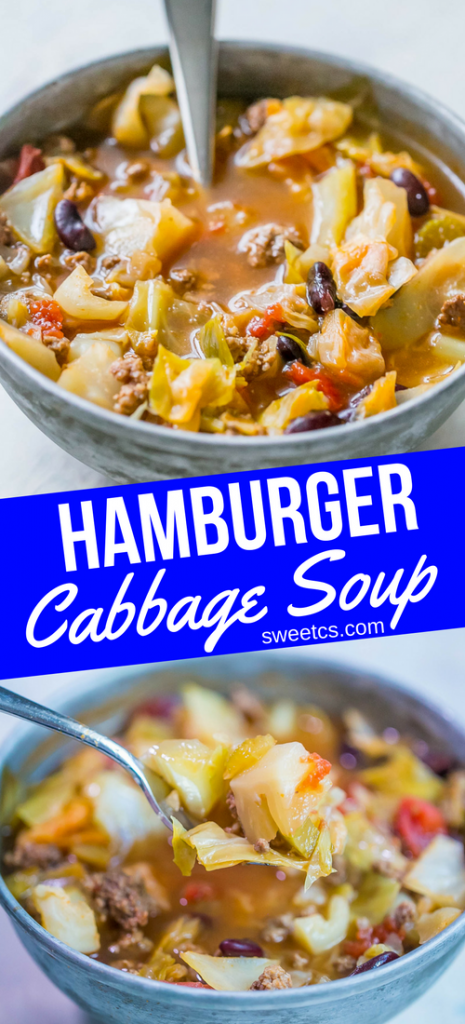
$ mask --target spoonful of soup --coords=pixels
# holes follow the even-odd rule
[[[193,176],[201,185],[210,186],[213,170],[214,146],[214,123],[216,92],[217,48],[213,35],[215,8],[215,0],[169,0],[165,0],[165,8],[169,26],[171,61],[176,85],[177,97],[180,108],[188,156]]]

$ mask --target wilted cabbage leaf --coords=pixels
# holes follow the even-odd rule
[[[79,952],[89,954],[97,951],[100,947],[100,939],[94,913],[82,892],[76,888],[63,888],[55,885],[39,884],[32,892],[32,898],[35,908],[39,912],[43,927],[53,936]]]
[[[19,330],[0,319],[0,339],[13,351],[32,367],[52,380],[57,381],[61,373],[61,369],[55,357],[54,352],[37,339]]]
[[[199,430],[201,410],[207,407],[223,407],[231,401],[234,393],[235,369],[223,366],[219,359],[183,359],[166,349],[160,345],[154,366],[150,389],[150,409],[157,415],[168,422],[187,430],[195,431]]]
[[[293,923],[293,938],[309,952],[314,955],[318,955],[332,948],[346,938],[350,920],[350,913],[348,901],[342,895],[333,895],[328,904],[327,918],[319,913],[295,919]]]
[[[81,320],[108,321],[120,320],[127,307],[127,302],[110,300],[93,294],[92,289],[95,285],[93,279],[85,270],[83,266],[78,265],[68,277],[63,281],[54,294],[54,299],[60,306],[64,313],[73,318]]]
[[[297,387],[280,398],[270,403],[261,416],[261,424],[271,433],[281,434],[288,424],[297,417],[303,416],[311,411],[326,410],[329,404],[326,396],[319,390],[317,381],[310,381]]]
[[[313,219],[311,237],[311,244],[330,247],[340,244],[344,236],[348,224],[355,217],[357,209],[357,197],[355,167],[351,160],[345,160],[338,166],[331,169],[312,185],[313,201]]]
[[[120,144],[132,148],[145,148],[149,141],[149,132],[141,113],[141,98],[145,96],[166,97],[174,90],[174,82],[170,74],[158,65],[154,65],[147,75],[136,78],[131,82],[113,115],[112,124],[113,135]]]
[[[9,189],[0,198],[0,209],[7,217],[16,236],[38,254],[46,253],[53,249],[57,236],[54,221],[54,211],[58,201],[62,198],[65,179],[63,165],[59,162],[25,178]]]
[[[162,263],[176,254],[191,238],[194,228],[193,222],[174,206],[168,197],[158,202],[150,200],[130,198],[122,200],[110,195],[100,195],[95,205],[95,218],[98,229],[104,238],[106,251],[122,256],[130,256],[134,253],[141,251],[158,257]]]
[[[352,119],[352,108],[346,104],[323,98],[304,98],[296,96],[283,100],[279,110],[267,117],[265,124],[253,139],[242,148],[237,155],[236,162],[240,167],[251,168],[262,166],[273,160],[279,160],[297,153],[305,153],[337,138],[345,132]]]

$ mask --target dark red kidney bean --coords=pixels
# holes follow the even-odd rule
[[[399,383],[396,383],[395,386],[395,391],[398,392],[402,391],[407,390],[406,386],[403,385]]]
[[[332,273],[329,267],[323,261],[317,261],[310,269],[307,276],[306,292],[307,302],[319,316],[336,309],[337,297],[336,287]]]
[[[358,768],[365,766],[366,760],[361,752],[356,748],[346,742],[342,742],[341,745],[339,759],[342,766],[348,769]]]
[[[332,426],[338,426],[341,422],[339,418],[328,410],[315,411],[310,412],[304,416],[299,417],[290,422],[285,431],[286,434],[311,431],[321,429]]]
[[[394,169],[391,173],[390,178],[397,186],[404,188],[407,194],[408,209],[411,216],[416,217],[422,216],[428,212],[430,203],[428,195],[424,186],[420,179],[408,169],[399,167]]]
[[[263,957],[263,950],[258,944],[250,940],[244,939],[224,939],[219,945],[219,949],[224,957]]]
[[[285,361],[288,362],[298,360],[306,362],[304,353],[302,349],[294,339],[284,335],[279,335],[276,345],[277,350]]]
[[[351,977],[372,970],[374,970],[392,962],[400,958],[399,955],[391,951],[386,951],[370,959],[354,970],[350,976]]]
[[[56,206],[54,218],[57,231],[60,238],[65,245],[70,249],[74,251],[90,251],[94,249],[96,245],[95,239],[90,231],[83,222],[76,205],[71,200],[63,199]]]

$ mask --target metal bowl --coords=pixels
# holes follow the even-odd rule
[[[0,878],[0,901],[7,911],[23,944],[46,975],[96,1021],[105,1024],[172,1024],[184,1019],[196,1024],[254,1024],[258,1011],[269,1024],[283,1024],[291,1018],[297,1024],[335,1024],[339,1021],[349,1024],[382,1024],[423,994],[437,979],[456,956],[465,940],[465,914],[426,944],[392,964],[373,972],[327,984],[282,992],[230,993],[193,990],[140,978],[119,971],[76,952],[51,936],[19,905]],[[265,700],[283,695],[322,706],[330,715],[338,715],[348,706],[360,708],[380,731],[388,725],[431,743],[465,763],[465,734],[434,707],[387,681],[287,655],[250,655],[215,658],[180,663],[174,668],[163,665],[142,673],[106,672],[106,681],[98,687],[88,673],[83,675],[78,695],[61,700],[59,708],[108,733],[118,729],[130,709],[153,693],[175,689],[188,677],[227,694],[233,684],[242,681]],[[5,823],[18,795],[18,779],[22,785],[43,776],[71,751],[66,738],[48,734],[40,727],[19,728],[0,762],[0,803]]]
[[[59,445],[81,461],[121,482],[137,482],[165,478],[277,467],[285,465],[397,453],[411,450],[439,427],[457,407],[465,395],[465,366],[418,398],[368,420],[309,433],[255,438],[193,433],[129,420],[62,390],[1,344],[0,349],[0,375],[7,392],[34,423]],[[453,114],[416,89],[358,63],[295,48],[229,42],[220,46],[219,93],[247,98],[268,95],[357,93],[362,83],[369,86],[382,124],[402,149],[407,147],[436,169],[447,197],[465,194],[465,125]],[[0,159],[16,150],[26,141],[38,141],[49,133],[66,130],[83,123],[93,102],[121,88],[157,61],[167,62],[166,48],[155,48],[112,57],[71,72],[32,94],[0,119]],[[359,112],[365,122],[376,127],[376,112],[366,104]]]

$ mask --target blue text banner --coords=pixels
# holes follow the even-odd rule
[[[462,584],[465,567],[463,542],[465,450],[446,450],[322,464],[6,499],[0,502],[2,593],[0,632],[2,644],[1,678],[173,660],[190,657],[305,645],[465,626]]]

